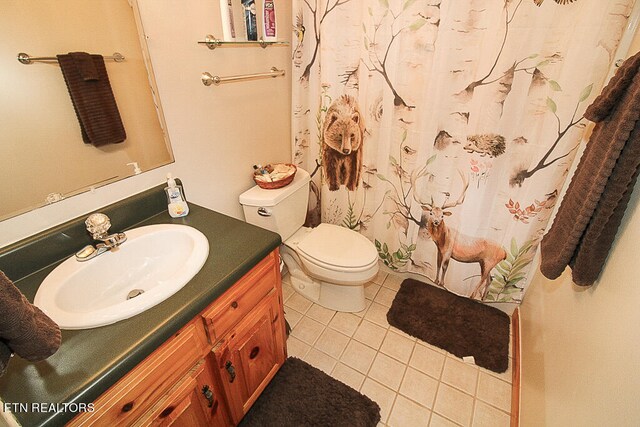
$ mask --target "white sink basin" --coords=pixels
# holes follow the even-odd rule
[[[209,246],[207,238],[199,231],[192,227],[181,225],[162,224],[142,227],[126,231],[127,239],[117,250],[106,252],[90,260],[79,262],[73,256],[54,269],[45,279],[36,293],[34,304],[45,312],[63,329],[86,329],[111,324],[143,312],[170,297],[183,287],[202,267],[208,256]],[[143,291],[137,296],[127,299],[131,291]]]

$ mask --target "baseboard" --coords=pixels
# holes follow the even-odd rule
[[[511,411],[511,427],[519,427],[520,397],[520,329],[519,308],[516,308],[511,316],[512,338],[512,347],[513,351],[512,364],[512,388]]]

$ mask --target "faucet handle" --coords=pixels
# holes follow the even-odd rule
[[[106,235],[108,230],[111,226],[109,217],[104,214],[100,213],[94,213],[87,218],[85,222],[87,229],[92,235],[94,239],[98,239],[101,237]]]

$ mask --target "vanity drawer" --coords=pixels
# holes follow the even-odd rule
[[[207,353],[209,349],[206,334],[198,322],[191,322],[165,344],[155,351],[94,402],[95,411],[84,413],[73,419],[68,425],[73,426],[131,425],[133,421],[142,415],[166,393],[167,389],[172,386]]]
[[[205,311],[202,315],[212,343],[223,337],[233,326],[253,309],[277,285],[279,270],[277,251],[270,254],[239,280],[236,285],[224,293],[209,310]]]

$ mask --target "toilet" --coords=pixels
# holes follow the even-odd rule
[[[288,269],[293,287],[296,291],[315,303],[333,310],[347,312],[358,312],[365,309],[364,284],[374,278],[378,271],[378,254],[374,244],[358,232],[340,226],[324,223],[314,228],[303,227],[307,211],[310,175],[299,167],[294,179],[289,185],[279,189],[265,189],[255,186],[239,196],[247,222],[280,234],[283,241],[280,251],[283,260]]]

